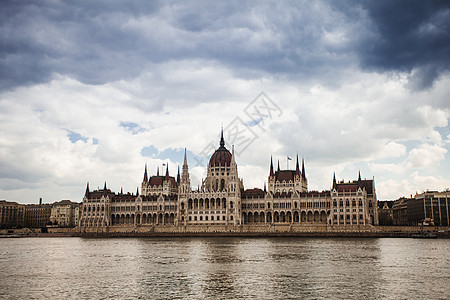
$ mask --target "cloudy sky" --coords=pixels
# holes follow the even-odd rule
[[[135,192],[141,182],[146,162],[151,174],[168,162],[170,175],[175,175],[186,147],[193,188],[197,186],[206,173],[206,166],[212,147],[218,147],[221,125],[229,150],[235,144],[239,174],[243,178],[245,188],[262,187],[267,179],[271,154],[283,169],[294,168],[296,155],[304,159],[310,190],[330,189],[334,171],[339,180],[355,180],[360,169],[363,178],[374,178],[379,200],[394,199],[426,190],[442,190],[450,187],[450,126],[450,5],[448,1],[265,1],[258,2],[222,1],[169,2],[164,1],[3,1],[0,6],[0,198],[23,203],[36,203],[41,196],[47,203],[65,199],[81,201],[87,181],[92,188],[103,187],[104,181],[114,191]]]

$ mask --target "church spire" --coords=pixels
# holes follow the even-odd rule
[[[279,161],[278,159],[278,164],[277,169],[278,173],[280,170],[280,166]]]
[[[360,171],[359,169],[358,178],[358,182],[362,181],[361,180],[361,176]]]
[[[155,176],[159,176],[159,165],[157,168],[157,175]]]
[[[137,196],[139,196],[139,191],[137,186],[136,195]]]
[[[178,166],[177,181],[178,185],[180,182],[180,169],[178,164]]]
[[[89,182],[87,182],[86,190],[85,195],[87,198],[89,194]]]
[[[148,182],[147,168],[147,164],[145,164],[144,178],[143,179],[144,182]]]
[[[220,147],[224,147],[225,145],[224,139],[223,136],[223,128],[222,126],[221,132]]]

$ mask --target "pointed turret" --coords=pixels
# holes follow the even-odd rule
[[[177,181],[177,184],[181,183],[180,182],[180,169],[178,165]]]
[[[306,176],[304,163],[304,159],[302,157],[302,174],[303,178],[307,179],[306,178]]]
[[[107,189],[106,180],[104,184],[103,194],[106,195],[107,193]]]
[[[296,176],[300,176],[299,162],[298,155],[297,153],[296,162]]]
[[[264,181],[264,192],[268,192],[266,190],[266,183]]]
[[[189,170],[188,168],[187,157],[187,151],[185,147],[184,161],[182,169],[181,178],[180,177],[181,190],[183,193],[188,192],[190,189]]]
[[[145,164],[145,169],[144,173],[143,182],[148,182],[147,168],[147,164]]]
[[[121,186],[120,194],[123,194],[123,188]]]
[[[186,149],[185,147],[184,160],[183,167],[186,166],[187,168],[187,156]]]
[[[269,176],[272,177],[274,176],[273,165],[272,157],[271,155],[270,170]]]
[[[360,171],[359,169],[358,178],[358,182],[361,182],[361,176]]]
[[[277,169],[278,173],[280,170],[280,166],[279,161],[278,159],[278,164]]]
[[[137,186],[136,195],[137,196],[139,196],[139,191]]]
[[[337,187],[336,186],[336,181],[335,172],[333,172],[333,188]]]
[[[221,132],[220,147],[224,147],[225,145],[224,139],[223,136],[223,128],[222,126]]]
[[[169,180],[169,175],[168,162],[166,165],[166,169],[165,180]]]
[[[234,145],[232,145],[232,151],[231,164],[233,164],[234,163],[235,165],[235,156]]]
[[[89,182],[87,182],[86,190],[85,193],[85,197],[88,198],[89,194]]]
[[[159,176],[159,165],[157,168],[157,175],[155,176]]]

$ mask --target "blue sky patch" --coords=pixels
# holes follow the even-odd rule
[[[89,138],[85,137],[78,133],[67,129],[64,129],[67,131],[67,135],[72,143],[76,143],[77,141],[81,140],[86,143],[88,139]]]
[[[128,131],[132,132],[133,135],[135,135],[141,132],[144,132],[145,130],[145,128],[143,128],[136,123],[130,122],[120,122],[120,126],[122,127]]]

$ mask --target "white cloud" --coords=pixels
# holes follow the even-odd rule
[[[438,145],[425,144],[421,144],[418,148],[413,149],[409,152],[408,159],[406,166],[409,168],[424,168],[435,167],[445,158],[445,154],[448,153],[446,149]]]

